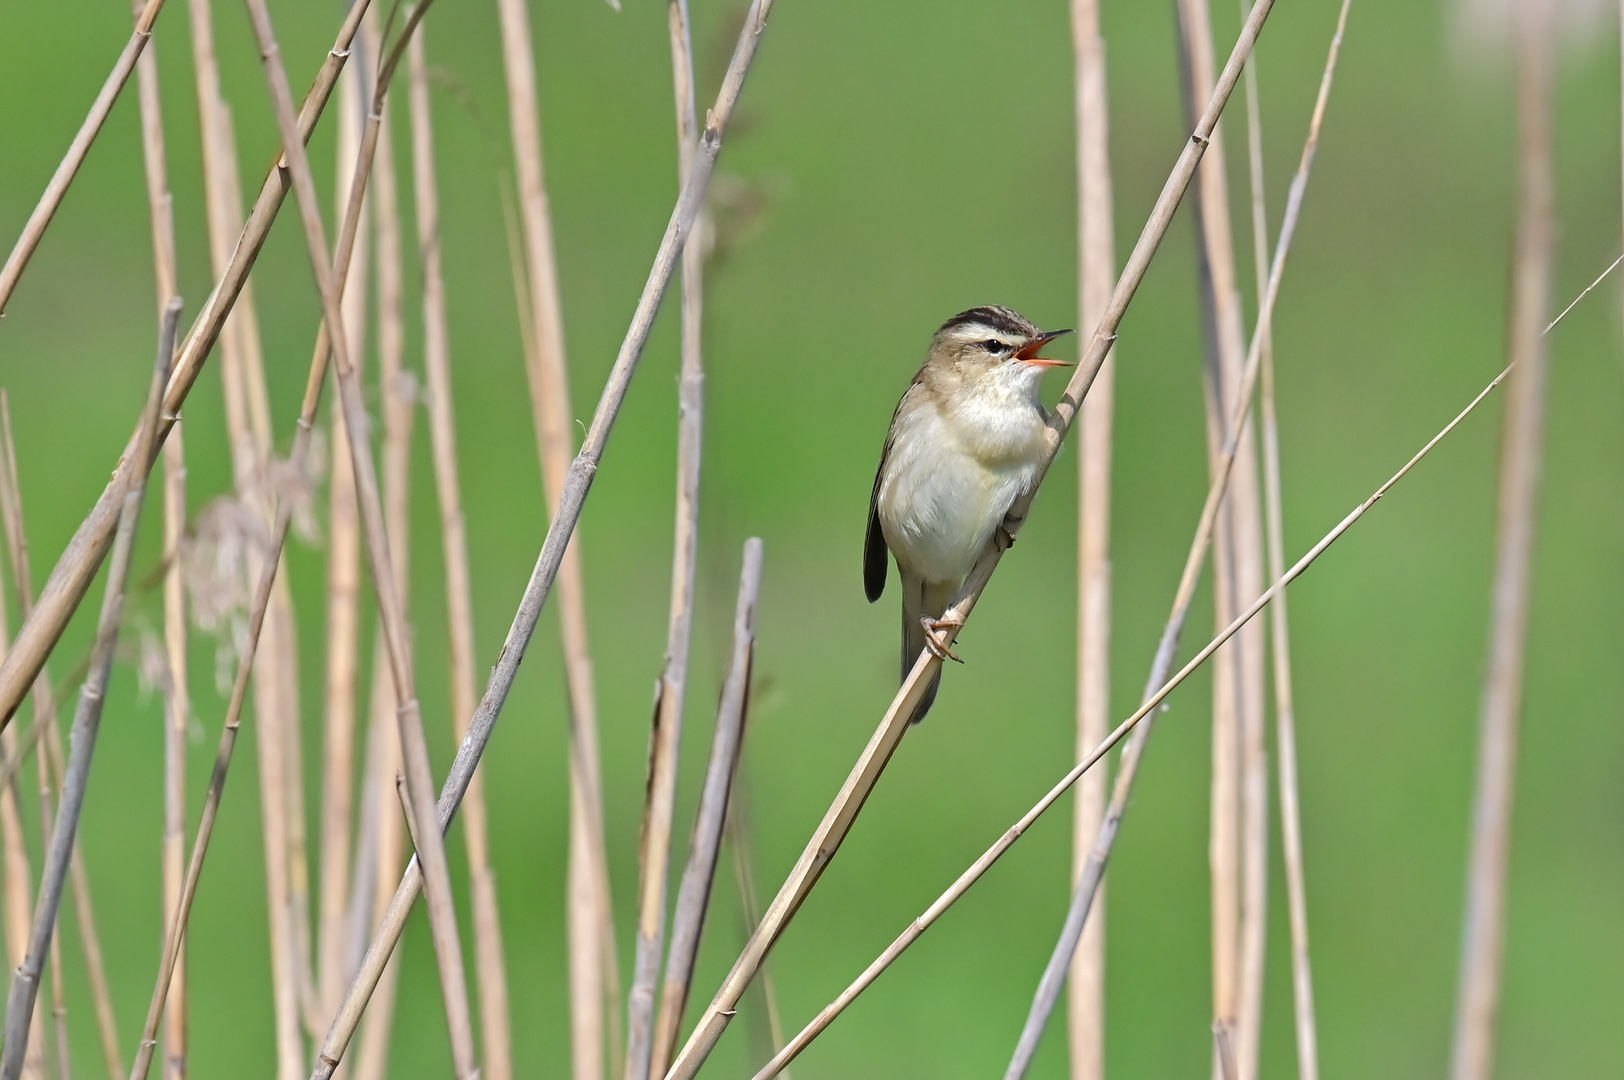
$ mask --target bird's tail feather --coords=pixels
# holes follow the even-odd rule
[[[925,618],[940,618],[953,599],[954,591],[952,587],[933,584],[911,574],[904,573],[903,579],[901,679],[905,681],[921,653],[927,646],[925,630],[921,620]],[[938,668],[911,720],[912,723],[919,723],[930,709],[936,697],[941,682],[941,672]]]

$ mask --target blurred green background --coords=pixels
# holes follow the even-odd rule
[[[1067,6],[1060,1],[909,5],[781,0],[720,165],[764,200],[754,225],[709,272],[705,333],[708,376],[700,589],[678,831],[685,840],[725,654],[741,541],[765,538],[757,701],[745,754],[761,892],[777,887],[893,692],[895,598],[869,608],[857,581],[865,502],[888,415],[937,323],[972,304],[1005,302],[1047,326],[1076,323],[1072,70]],[[1500,402],[1492,400],[1330,554],[1293,591],[1305,841],[1324,1075],[1437,1077],[1447,1062],[1490,575]],[[1276,326],[1289,556],[1302,552],[1452,416],[1501,366],[1513,184],[1509,63],[1461,43],[1457,20],[1438,1],[1358,0]],[[1617,284],[1596,291],[1553,335],[1549,429],[1516,807],[1498,1075],[1614,1076],[1624,1058],[1624,662],[1624,389]],[[1076,456],[1069,447],[976,617],[930,721],[910,734],[839,858],[772,958],[785,1024],[798,1029],[1066,769],[1073,749]],[[121,100],[0,325],[0,381],[11,393],[37,585],[99,491],[130,430],[151,361],[154,293],[134,91]],[[442,0],[426,24],[431,62],[444,74],[435,101],[455,384],[482,672],[493,660],[546,527],[497,187],[509,158],[495,5]],[[670,209],[676,172],[664,3],[558,0],[531,5],[576,417],[589,417]],[[1002,1070],[1065,908],[1070,801],[1041,823],[794,1067],[798,1077],[986,1077]],[[1114,1077],[1198,1076],[1210,1069],[1207,858],[1208,681],[1179,690],[1158,730],[1109,873],[1108,1068]],[[628,967],[650,695],[665,641],[675,438],[676,306],[665,306],[581,525],[603,733],[608,826],[623,966]],[[1134,705],[1205,489],[1198,320],[1189,215],[1180,215],[1121,331],[1116,459],[1114,712]],[[563,885],[566,841],[565,704],[555,618],[546,615],[486,760],[520,1076],[568,1075]],[[133,1052],[160,942],[161,712],[118,667],[83,828],[126,1055]],[[274,1060],[252,723],[191,924],[193,1075],[268,1076]],[[108,0],[0,5],[0,237],[15,237],[128,33],[128,6]],[[1620,245],[1616,28],[1606,21],[1570,38],[1559,94],[1560,303],[1610,262]],[[1106,2],[1119,252],[1130,245],[1182,141],[1171,5]],[[1299,149],[1337,5],[1281,2],[1258,49],[1273,219]],[[318,312],[292,212],[280,220],[254,274],[279,441],[285,453]],[[187,318],[209,288],[186,6],[172,1],[157,30]],[[438,772],[450,758],[442,576],[425,419],[415,446],[413,592],[422,693]],[[446,1076],[449,1055],[422,915],[408,932],[392,1076]],[[261,71],[240,10],[216,4],[217,36],[247,184],[255,191],[276,143]],[[317,810],[323,554],[299,545],[288,567],[299,611],[310,810]],[[193,511],[230,486],[217,375],[211,363],[185,409]],[[1275,855],[1263,1074],[1294,1076],[1283,891]],[[343,8],[329,1],[276,5],[282,51],[301,90],[326,52]],[[211,682],[213,645],[196,640],[191,791],[202,791],[224,707]],[[741,3],[694,0],[702,106],[715,93]],[[742,938],[726,865],[694,993],[706,1001]],[[99,1062],[75,934],[65,936],[78,1071]],[[741,1076],[758,1060],[759,1005],[753,997],[706,1075]],[[1033,1075],[1065,1076],[1063,1024],[1054,1025]],[[324,198],[333,172],[331,117],[312,144]],[[59,649],[58,678],[89,645],[84,615]],[[1245,190],[1239,126],[1229,126],[1234,192]],[[138,575],[157,559],[156,514],[148,517]],[[1213,15],[1224,52],[1239,18],[1222,2]],[[412,303],[409,364],[420,372],[421,331]],[[1185,638],[1190,652],[1212,625],[1204,605]],[[135,618],[157,622],[150,593]]]

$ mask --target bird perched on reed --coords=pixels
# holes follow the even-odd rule
[[[895,556],[903,588],[901,670],[904,681],[924,648],[944,659],[958,660],[941,631],[960,622],[945,617],[989,538],[1012,544],[1012,523],[1005,520],[1014,502],[1032,488],[1046,451],[1047,414],[1038,397],[1044,369],[1067,364],[1036,355],[1043,345],[1070,330],[1043,331],[1008,307],[977,307],[953,316],[934,333],[925,361],[897,406],[884,444],[871,495],[864,559],[864,588],[871,604],[882,595],[887,577],[887,548]],[[939,670],[911,720],[917,724],[934,702],[940,679]]]

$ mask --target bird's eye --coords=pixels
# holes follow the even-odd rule
[[[988,339],[980,342],[980,345],[985,351],[996,354],[1008,351],[1011,347],[1006,343],[996,339]]]

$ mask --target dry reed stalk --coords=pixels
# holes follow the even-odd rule
[[[755,884],[756,878],[753,863],[753,845],[749,823],[747,788],[736,780],[734,796],[730,799],[725,828],[725,838],[732,852],[735,880],[739,895],[742,935],[746,940],[758,922],[761,912]],[[764,962],[760,975],[761,994],[764,1004],[767,1054],[769,1058],[779,1052],[785,1044],[775,989],[769,965]],[[787,1065],[779,1074],[785,1080],[791,1080]]]
[[[460,1080],[469,1080],[477,1070],[472,1029],[448,867],[442,838],[432,814],[433,779],[412,668],[409,633],[404,604],[394,578],[376,469],[363,434],[367,429],[363,393],[345,341],[339,291],[335,288],[325,230],[305,149],[298,136],[296,111],[264,0],[247,0],[270,88],[304,230],[311,267],[321,294],[324,318],[330,327],[334,367],[341,405],[345,412],[365,540],[389,658],[407,778],[415,804],[427,819],[417,829],[427,842],[419,854],[425,864],[429,915],[440,973],[455,1072]],[[414,8],[413,19],[420,18],[429,5],[423,3]],[[403,32],[409,35],[416,22],[410,22]]]
[[[639,855],[640,890],[633,980],[627,1006],[627,1046],[625,1080],[649,1080],[656,1055],[661,1066],[669,1061],[691,970],[692,956],[687,962],[670,1020],[673,1029],[660,1035],[666,1043],[656,1052],[656,992],[665,937],[668,878],[693,617],[702,458],[704,383],[702,344],[704,226],[702,215],[684,249],[682,260],[681,357],[672,569],[667,645],[660,675],[650,740],[651,752]],[[669,0],[668,19],[672,58],[680,189],[690,171],[698,130],[695,112],[691,30],[686,0]],[[679,959],[674,937],[672,959]],[[693,926],[695,946],[699,927]]]
[[[424,356],[435,482],[439,506],[446,580],[453,736],[460,743],[478,702],[468,543],[461,498],[441,255],[440,225],[426,50],[421,28],[408,49],[413,171],[418,243],[423,277]],[[512,1073],[508,994],[494,870],[490,862],[487,816],[481,775],[473,775],[465,800],[463,822],[468,861],[484,1066],[486,1080],[510,1080]]]
[[[351,858],[349,839],[354,798],[356,711],[359,667],[359,629],[361,594],[361,547],[353,470],[342,410],[334,409],[330,417],[329,521],[327,533],[326,632],[321,864],[318,915],[317,995],[323,1017],[335,1007],[344,982],[344,958],[350,937],[347,932],[348,886]],[[342,297],[351,354],[359,365],[364,362],[370,230],[364,202]],[[361,140],[361,101],[357,85],[366,79],[358,69],[359,78],[346,79],[341,88],[338,123],[338,192],[347,204]]]
[[[578,521],[614,422],[623,403],[661,299],[675,269],[677,258],[697,217],[722,144],[722,138],[765,27],[773,0],[754,0],[742,24],[739,40],[703,133],[689,179],[677,201],[579,455],[572,464],[559,505],[483,697],[449,771],[438,809],[442,829],[448,827],[488,741],[562,562],[567,543]],[[365,1005],[399,939],[424,877],[413,859],[394,894],[387,916],[371,943],[342,1008],[332,1024],[312,1076],[316,1080],[331,1076],[346,1048]]]
[[[1280,594],[1270,608],[1270,624],[1275,702],[1282,845],[1288,905],[1298,1080],[1318,1080],[1319,1075],[1303,857],[1287,596]],[[1262,374],[1261,415],[1269,576],[1277,579],[1284,570],[1283,507],[1271,326],[1262,325]],[[1267,227],[1259,95],[1255,67],[1246,72],[1249,172],[1251,177],[1254,260],[1259,276],[1259,296],[1266,290]],[[1352,0],[1343,0],[1332,47],[1339,48]],[[1261,970],[1252,978],[1262,982]]]
[[[133,480],[133,435],[103,492],[64,549],[39,596],[34,614],[23,623],[11,650],[0,664],[0,727],[7,725],[85,594],[111,544],[123,496]],[[218,339],[285,197],[288,181],[283,168],[274,164],[233,250],[228,272],[220,275],[177,355],[161,411],[158,438],[167,436],[208,355]],[[298,116],[300,137],[308,140],[349,54],[349,47],[370,0],[354,0]]]
[[[133,33],[120,54],[81,126],[28,220],[0,272],[0,311],[2,315],[20,278],[115,103],[150,39],[153,27],[165,0],[148,0],[138,16]]]
[[[52,939],[88,783],[90,766],[112,666],[145,485],[140,481],[130,488],[123,502],[93,655],[74,719],[71,754],[42,875],[27,954],[13,976],[7,1002],[3,1048],[0,1052],[0,1078],[16,1080],[22,1069],[45,954]],[[160,336],[155,367],[139,427],[135,450],[143,478],[156,454],[155,435],[166,382],[174,351],[181,302],[175,297],[166,311]]]
[[[115,1076],[122,1074],[113,1009],[83,855],[76,842],[69,863],[78,926],[104,1059]],[[0,509],[9,557],[15,570],[19,608],[25,618],[33,609],[34,599],[8,395],[0,388]],[[19,755],[27,753],[27,747],[45,736],[39,758],[42,826],[48,826],[53,808],[47,793],[63,787],[65,766],[54,693],[48,673],[43,670],[35,685],[35,721],[25,738],[19,741]],[[52,964],[54,982],[60,984],[57,939],[53,937]],[[67,1060],[61,1049],[63,1030],[59,1025],[59,1060]],[[63,1004],[53,996],[53,1005],[60,1012]],[[10,769],[20,765],[20,759],[7,762]],[[47,848],[51,840],[48,828],[44,832]],[[24,1076],[30,1072],[25,1060]]]
[[[613,952],[613,921],[605,842],[597,713],[585,614],[584,583],[578,542],[569,543],[558,576],[559,606],[571,722],[571,833],[566,887],[570,974],[572,1074],[575,1080],[602,1080],[606,1017],[618,1014],[618,993],[608,993],[609,984],[618,982],[618,962]],[[529,296],[524,300],[532,335],[525,366],[549,511],[556,518],[569,470],[573,440],[559,292],[543,160],[529,17],[523,0],[498,0],[510,121]]]
[[[190,710],[185,599],[179,552],[186,525],[186,472],[183,431],[173,428],[163,448],[163,584],[165,681],[162,690],[165,705],[164,768],[165,807],[161,851],[163,911],[169,911],[178,897],[184,867],[186,730]],[[172,203],[168,182],[156,51],[148,48],[138,63],[137,75],[153,245],[158,310],[160,314],[178,289]],[[185,1080],[187,1048],[184,957],[170,986],[172,1007],[164,1033],[164,1080]],[[110,1006],[106,1016],[98,1015],[110,1080],[121,1080],[125,1076]],[[12,459],[8,425],[8,460]]]
[[[32,896],[32,873],[19,804],[21,790],[15,779],[17,770],[39,730],[36,726],[30,729],[34,739],[22,740],[9,728],[0,734],[0,754],[5,760],[4,774],[0,778],[0,842],[3,846],[4,879],[0,884],[0,897],[8,959],[12,970],[21,965],[27,950]],[[45,1075],[43,1018],[36,1014],[30,1034],[30,1048],[23,1067],[24,1080],[42,1080]],[[10,636],[5,614],[5,605],[0,603],[0,643],[9,648]],[[20,584],[22,579],[13,559],[13,572]],[[4,402],[4,391],[0,389],[0,402]]]
[[[691,1080],[725,1029],[754,974],[841,844],[907,727],[907,720],[940,669],[941,660],[928,650],[921,654],[783,886],[665,1079]],[[1114,340],[1118,326],[1188,186],[1220,114],[1274,2],[1258,0],[1240,34],[1211,99],[1174,166],[1114,290],[1110,304],[1084,350],[1076,370],[1053,414],[1047,431],[1048,453],[1031,491],[1013,506],[1007,520],[1019,527]],[[989,542],[943,620],[962,628],[1004,553],[1000,544]],[[958,630],[951,628],[945,633],[950,645]]]
[[[1212,877],[1213,1017],[1215,1027],[1235,1028],[1240,1022],[1241,924],[1256,899],[1245,887],[1243,862],[1256,837],[1244,830],[1243,791],[1248,781],[1244,746],[1260,737],[1263,729],[1261,626],[1251,628],[1220,657],[1213,673],[1213,731],[1210,860]],[[1205,333],[1208,446],[1213,469],[1228,434],[1222,424],[1231,411],[1245,351],[1231,228],[1227,177],[1221,132],[1215,130],[1212,148],[1197,176],[1198,196],[1193,205],[1199,240],[1197,255]],[[1230,492],[1220,510],[1214,546],[1214,615],[1218,628],[1230,621],[1242,601],[1262,588],[1262,550],[1255,444],[1248,434],[1240,444],[1240,457]],[[1209,94],[1213,76],[1213,49],[1208,0],[1179,0],[1178,11],[1186,109],[1192,116]]]
[[[272,600],[273,588],[292,517],[291,500],[284,500],[279,509],[249,609],[243,649],[234,678],[215,759],[178,904],[172,913],[142,1035],[130,1074],[131,1080],[146,1080],[156,1044],[156,1031],[164,1011],[169,983],[174,971],[234,753],[251,671]],[[378,125],[369,122],[356,165],[356,180],[351,186],[351,198],[344,211],[331,274],[340,289],[347,278],[362,214],[363,199],[376,148]],[[316,415],[326,381],[331,341],[325,321],[318,332],[289,459],[295,473],[305,469]],[[319,104],[324,104],[342,65],[329,63],[318,78]],[[339,40],[346,45],[353,36],[366,7],[366,0],[356,0]],[[398,57],[398,48],[381,70],[374,89],[375,105],[389,85]],[[408,21],[407,34],[425,10],[420,5]],[[79,531],[87,535],[95,522],[95,511]],[[68,563],[70,572],[77,572],[78,562]],[[278,184],[277,204],[283,191]],[[208,332],[218,333],[217,323]]]
[[[1115,356],[1109,353],[1081,409],[1079,447],[1077,753],[1080,758],[1106,735],[1110,718],[1109,672],[1111,607],[1110,516]],[[1078,167],[1079,326],[1096,326],[1107,306],[1116,275],[1109,148],[1109,117],[1105,46],[1099,27],[1099,0],[1071,0]],[[1071,963],[1068,988],[1068,1025],[1071,1080],[1104,1080],[1105,921],[1102,895]],[[1081,873],[1105,809],[1107,774],[1102,770],[1086,774],[1077,785],[1074,816],[1073,876]]]
[[[1507,345],[1515,371],[1509,388],[1502,439],[1497,546],[1489,656],[1484,681],[1460,970],[1450,1072],[1451,1080],[1485,1080],[1492,1075],[1504,929],[1517,740],[1522,699],[1528,610],[1544,435],[1547,356],[1541,329],[1549,312],[1555,241],[1552,32],[1545,5],[1528,2],[1516,4],[1519,207]]]
[[[735,614],[733,647],[718,708],[711,750],[693,830],[689,857],[678,891],[657,1026],[654,1031],[651,1075],[662,1076],[675,1049],[706,917],[746,723],[754,652],[756,610],[759,598],[763,548],[759,537],[745,543]]]
[[[1152,717],[1171,692],[1301,575],[1469,415],[1511,373],[1509,367],[1494,378],[1477,396],[1385,483],[1345,517],[1284,574],[1146,700],[1135,713],[1116,727],[1100,745],[1062,777],[1027,813],[1013,825],[875,960],[862,974],[793,1039],[775,1059],[755,1075],[754,1080],[770,1080],[816,1037],[981,877],[1087,770],[1104,758],[1121,739]],[[1122,777],[1128,766],[1126,755],[1115,788],[1121,792]],[[1108,811],[1106,826],[1114,822]],[[1143,745],[1137,738],[1131,745]]]
[[[71,1080],[70,1054],[61,955],[61,935],[52,932],[48,951],[49,978],[48,983],[51,994],[51,1024],[55,1057],[53,1074],[60,1080]],[[36,759],[39,780],[40,824],[42,839],[42,850],[49,851],[53,828],[53,794],[57,786],[51,777],[53,763],[48,742]],[[51,717],[50,724],[55,727],[55,718]],[[78,854],[76,845],[73,853]]]
[[[1146,691],[1147,699],[1164,680],[1172,664],[1208,548],[1212,548],[1226,489],[1238,461],[1263,356],[1263,345],[1278,297],[1285,261],[1296,231],[1340,51],[1347,8],[1346,4],[1330,45],[1309,129],[1290,191],[1280,233],[1260,301],[1257,325],[1246,355],[1233,408],[1224,429],[1227,433],[1179,583],[1172,609],[1158,645]],[[1102,879],[1154,719],[1141,725],[1122,756],[1110,801],[1093,848],[1073,897],[1062,932],[1044,973],[1005,1078],[1015,1080],[1025,1075],[1059,994],[1064,974]],[[1233,1034],[1233,1024],[1218,1021],[1213,1031]]]
[[[410,449],[416,394],[404,369],[404,330],[401,304],[399,215],[390,118],[385,113],[380,126],[374,190],[375,229],[377,240],[377,306],[379,318],[380,396],[383,407],[383,494],[386,534],[396,579],[395,586],[403,606],[409,602]],[[375,636],[371,721],[376,750],[371,783],[377,805],[378,834],[371,923],[381,918],[390,897],[389,883],[400,873],[409,832],[397,809],[402,805],[394,790],[394,780],[405,764],[390,720],[396,704],[382,632]],[[385,1080],[394,1018],[394,986],[377,1000],[369,1012],[354,1080]]]

